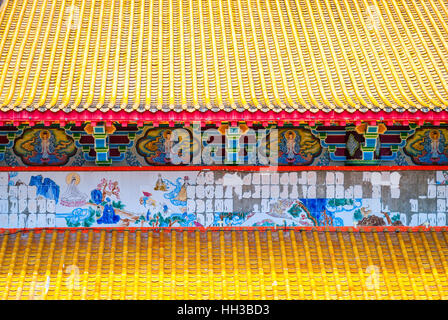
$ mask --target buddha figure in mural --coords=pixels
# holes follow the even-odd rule
[[[291,130],[290,130],[285,133],[286,142],[287,154],[287,159],[294,159],[295,154],[296,154],[295,150],[296,144],[295,137],[296,139],[296,134]]]
[[[430,141],[431,157],[432,159],[436,159],[439,158],[440,154],[439,152],[440,142],[440,132],[437,130],[431,130],[429,134],[429,135],[431,142]]]
[[[165,158],[168,162],[171,158],[171,151],[173,143],[171,140],[171,136],[172,134],[171,130],[168,130],[164,132],[164,139],[165,137],[164,146]]]
[[[72,173],[67,175],[66,179],[67,187],[65,191],[61,197],[61,205],[69,207],[80,207],[85,204],[87,199],[87,195],[79,191],[77,186],[80,181],[80,175],[76,173]]]
[[[156,186],[155,186],[154,190],[163,191],[167,191],[167,189],[166,185],[163,181],[161,174],[159,172],[158,177],[158,178],[156,182]]]
[[[49,131],[48,130],[44,130],[40,132],[41,144],[42,161],[43,160],[48,160],[51,151],[50,150],[50,143],[51,145],[50,138],[51,136]]]

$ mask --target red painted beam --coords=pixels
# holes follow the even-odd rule
[[[125,166],[95,166],[89,167],[69,166],[65,167],[57,166],[40,166],[18,167],[0,166],[0,172],[14,171],[25,172],[55,172],[60,171],[64,172],[69,171],[200,171],[204,170],[217,171],[264,171],[280,172],[289,171],[407,171],[435,171],[448,170],[448,166],[360,166],[248,166],[223,165],[221,166],[143,166],[139,167]]]
[[[48,231],[55,231],[59,233],[68,232],[75,232],[79,231],[86,232],[90,231],[97,232],[103,231],[114,232],[126,232],[124,231],[132,232],[141,231],[146,232],[150,231],[155,232],[167,232],[178,231],[180,232],[187,231],[191,232],[198,231],[204,232],[209,231],[251,231],[277,231],[281,230],[286,231],[292,230],[300,232],[301,231],[339,232],[432,232],[448,232],[448,226],[431,226],[427,227],[423,226],[412,227],[406,226],[380,226],[354,227],[347,226],[343,227],[326,227],[322,226],[310,227],[290,227],[286,226],[268,227],[231,226],[229,227],[58,227],[36,228],[0,228],[0,234],[10,234],[22,232],[26,233],[30,232],[39,233],[45,230]]]
[[[140,123],[144,121],[167,122],[172,122],[176,121],[180,122],[207,121],[215,122],[228,121],[260,121],[264,122],[273,121],[300,121],[313,122],[317,121],[322,122],[330,121],[335,122],[342,122],[346,121],[350,122],[363,121],[371,122],[382,121],[405,121],[422,123],[422,120],[435,123],[448,122],[448,111],[436,112],[426,112],[418,111],[414,113],[408,111],[402,112],[393,111],[388,113],[383,111],[377,112],[369,111],[365,113],[358,111],[352,113],[345,111],[340,113],[332,111],[327,113],[322,111],[315,113],[310,111],[302,112],[290,112],[282,111],[277,113],[272,111],[264,112],[259,111],[255,112],[245,111],[244,112],[232,111],[228,112],[224,111],[213,112],[209,111],[202,112],[198,111],[190,112],[186,111],[176,112],[141,112],[134,111],[130,112],[120,111],[116,112],[112,111],[103,112],[99,111],[92,112],[88,111],[66,113],[62,111],[54,112],[48,111],[42,112],[36,111],[9,111],[0,113],[0,121],[20,122],[41,121],[48,122],[71,121],[81,122],[86,121],[106,121],[129,122],[136,122]]]

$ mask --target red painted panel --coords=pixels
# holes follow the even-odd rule
[[[228,165],[226,166],[145,166],[141,167],[133,166],[86,166],[80,167],[76,166],[58,167],[45,167],[41,166],[29,167],[17,167],[1,166],[0,171],[22,171],[26,172],[51,171],[198,171],[202,170],[243,171],[250,171],[254,172],[259,171],[270,171],[274,172],[295,171],[403,171],[407,170],[420,171],[437,171],[448,170],[448,166],[368,166],[281,166],[232,166]]]
[[[153,121],[158,122],[189,121],[187,122],[198,121],[205,122],[210,121],[214,122],[229,121],[287,121],[336,121],[340,122],[349,121],[389,121],[393,122],[398,121],[407,121],[420,122],[424,121],[433,122],[448,122],[448,111],[436,112],[426,112],[418,111],[414,113],[408,111],[402,112],[393,111],[388,113],[383,111],[377,112],[369,111],[365,113],[358,111],[352,113],[345,111],[340,113],[332,111],[327,113],[322,111],[315,113],[310,111],[302,112],[288,112],[284,111],[277,113],[272,111],[266,112],[259,111],[255,112],[243,111],[245,112],[232,111],[228,112],[222,111],[215,112],[211,111],[202,112],[198,111],[190,112],[186,111],[176,112],[139,112],[135,111],[129,112],[121,111],[117,112],[111,111],[105,112],[97,111],[93,112],[87,111],[66,113],[62,111],[55,112],[49,111],[42,112],[36,111],[9,111],[0,113],[0,121],[7,121],[26,122],[33,121],[37,122],[44,121],[52,121],[56,122],[63,121],[103,121],[136,122]]]
[[[252,231],[256,230],[261,231],[269,231],[282,230],[287,231],[291,230],[298,231],[321,231],[364,232],[429,232],[427,231],[433,232],[448,231],[448,226],[431,227],[417,226],[419,227],[397,226],[387,226],[349,227],[274,227],[240,227],[232,226],[230,227],[87,227],[72,227],[36,228],[0,228],[0,234],[10,234],[20,232],[31,232],[38,233],[44,230],[55,231],[59,233],[68,232],[74,232],[81,231],[86,233],[90,231],[99,232],[103,230],[111,232],[123,232],[127,231],[132,232],[141,231],[164,232],[169,233],[173,231],[185,231],[194,232],[199,231],[203,232],[208,231],[218,231],[222,230],[231,231],[241,231],[245,230]]]

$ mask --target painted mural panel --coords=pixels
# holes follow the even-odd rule
[[[13,149],[16,155],[20,157],[24,164],[32,166],[35,165],[44,166],[42,165],[57,166],[66,164],[71,156],[75,154],[77,150],[73,138],[69,137],[65,132],[65,130],[56,128],[35,128],[31,129],[26,129],[20,137],[15,140]]]
[[[243,123],[232,127],[228,124],[200,126],[171,127],[130,124],[124,127],[118,123],[108,124],[101,123],[96,125],[82,123],[74,125],[44,127],[40,125],[31,128],[26,125],[0,127],[0,166],[143,166],[166,165],[246,165],[263,166],[267,165],[292,166],[377,165],[397,166],[420,165],[448,165],[448,126],[423,126],[419,127],[415,124],[399,125],[369,125],[365,123],[341,125],[289,126],[278,127],[274,125],[249,127]]]
[[[408,171],[392,172],[348,171],[344,172],[324,171],[276,172],[272,171],[242,172],[201,171],[139,172],[100,171],[96,172],[0,172],[0,227],[8,228],[25,227],[87,227],[98,226],[119,227],[218,226],[343,226],[404,225],[415,226],[422,225],[445,226],[448,207],[448,171]]]
[[[310,132],[312,131],[301,128],[297,128],[295,129],[285,129],[279,130],[279,159],[278,161],[280,165],[286,164],[287,165],[308,165],[312,163],[315,157],[319,156],[322,150],[319,139]]]
[[[152,128],[147,130],[142,138],[137,141],[136,149],[139,155],[143,156],[146,162],[151,165],[166,165],[182,163],[189,163],[190,154],[187,154],[180,152],[175,153],[172,146],[176,145],[179,151],[186,149],[190,153],[192,148],[193,142],[191,131],[183,128],[179,130],[179,127],[175,133],[173,128]],[[181,130],[182,134],[176,134]]]
[[[447,139],[448,135],[448,130],[443,128],[421,128],[416,130],[415,134],[409,138],[404,150],[412,159],[414,163],[421,165],[448,165],[448,143]]]

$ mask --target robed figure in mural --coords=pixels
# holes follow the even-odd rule
[[[164,146],[165,158],[167,162],[169,162],[171,158],[171,152],[173,144],[173,143],[171,140],[172,131],[168,130],[164,133],[165,143],[164,141]]]
[[[79,191],[77,186],[80,181],[80,177],[77,173],[73,173],[66,176],[67,187],[65,191],[61,197],[61,205],[69,207],[80,207],[85,204],[87,199],[87,195]]]
[[[184,181],[180,189],[178,194],[177,195],[174,199],[179,201],[184,202],[187,200],[187,190],[188,180],[189,180],[188,176],[185,176],[184,179]]]
[[[42,130],[40,134],[41,142],[41,146],[42,160],[48,160],[51,151],[50,150],[50,135],[49,131],[45,130]]]
[[[161,174],[158,174],[158,178],[156,182],[156,186],[155,186],[154,190],[163,191],[167,191],[167,189],[166,185],[163,181]]]
[[[296,134],[292,131],[290,130],[285,134],[286,138],[287,155],[287,159],[291,159],[290,160],[294,159],[295,153],[296,140],[295,142]]]
[[[439,158],[440,152],[439,154],[440,138],[440,134],[438,130],[432,130],[429,135],[430,137],[431,142],[430,143],[431,153],[431,157],[432,159],[436,159]]]
[[[96,220],[98,224],[114,224],[120,221],[120,216],[116,214],[114,208],[111,203],[111,200],[108,196],[106,199],[106,203],[104,206],[103,213],[100,219]]]

